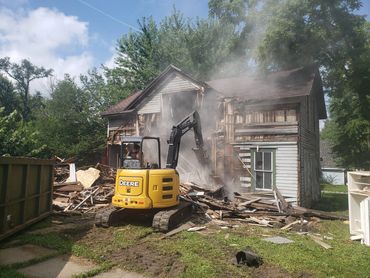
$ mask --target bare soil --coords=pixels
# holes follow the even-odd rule
[[[111,260],[116,263],[126,268],[131,268],[129,267],[136,266],[140,270],[150,277],[180,277],[185,270],[185,265],[179,261],[180,254],[167,254],[158,250],[154,249],[152,245],[147,242],[139,243],[118,251],[112,254]]]
[[[134,241],[129,243],[127,247],[118,247],[113,243],[114,239],[114,233],[121,228],[119,227],[102,228],[90,227],[92,228],[78,231],[63,231],[77,240],[76,244],[82,244],[97,249],[97,246],[104,248],[109,245],[112,249],[105,252],[102,257],[104,260],[112,262],[123,269],[131,271],[140,272],[149,277],[181,277],[186,270],[186,266],[181,260],[181,254],[175,251],[171,252],[161,250],[156,246],[155,241],[159,239],[153,235],[155,237],[143,237],[137,238],[133,237]],[[278,267],[270,265],[264,261],[264,264],[258,268],[250,268],[246,266],[241,266],[245,271],[245,277],[278,277],[307,278],[312,276],[306,273],[292,273]],[[208,229],[201,232],[205,237],[208,234],[220,231],[214,227],[208,227]],[[226,258],[232,263],[230,257]],[[193,222],[203,222],[198,220]],[[86,220],[84,222],[90,222]],[[232,256],[232,252],[229,254]]]

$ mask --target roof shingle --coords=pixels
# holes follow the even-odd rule
[[[315,71],[314,67],[308,67],[306,68],[301,68],[288,71],[283,71],[272,73],[264,77],[256,77],[246,74],[242,76],[208,81],[207,84],[226,97],[232,97],[236,96],[245,98],[246,99],[259,99],[257,100],[301,96],[310,94],[315,76]]]
[[[110,107],[105,111],[101,113],[101,116],[106,116],[111,115],[124,113],[129,111],[125,109],[129,107],[129,105],[141,95],[142,91],[138,91],[136,92],[124,99],[118,103]]]

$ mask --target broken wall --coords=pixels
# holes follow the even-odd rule
[[[221,120],[217,124],[217,130],[213,136],[212,152],[213,158],[213,169],[217,175],[221,177],[228,186],[230,191],[240,191],[245,192],[257,190],[271,190],[273,185],[277,185],[284,195],[293,198],[297,198],[298,176],[298,129],[299,107],[297,103],[285,103],[283,99],[278,103],[273,104],[263,101],[252,103],[235,98],[225,98],[222,103],[223,107]],[[257,161],[256,157],[262,155],[272,160],[269,164],[265,163],[268,170],[264,169],[258,171],[255,166],[259,163],[263,163],[263,158]],[[262,179],[270,180],[259,189]]]

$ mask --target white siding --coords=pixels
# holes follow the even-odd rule
[[[157,93],[153,96],[151,98],[145,105],[138,110],[138,114],[142,114],[157,113],[161,112],[161,97],[160,93],[155,92]]]
[[[163,87],[160,91],[160,92],[164,94],[180,92],[185,91],[198,90],[201,88],[192,82],[179,75],[175,74],[177,75]]]
[[[276,152],[276,184],[281,193],[285,196],[289,197],[293,197],[297,198],[298,190],[298,148],[296,143],[292,143],[291,145],[280,145],[276,144],[277,147]]]
[[[261,149],[264,148],[275,149],[275,171],[276,169],[275,176],[276,184],[279,190],[284,196],[294,198],[294,200],[297,200],[298,195],[298,147],[296,142],[252,142],[254,143],[242,144],[235,144],[234,147],[239,147],[241,152],[239,155],[243,159],[241,160],[247,159],[248,155],[244,152],[252,148],[257,148]],[[243,184],[240,186],[245,187],[244,183],[250,182],[250,178],[246,177],[240,177],[240,180]],[[250,158],[247,163],[247,164],[251,164]]]
[[[149,96],[148,101],[144,103],[138,111],[138,114],[161,113],[161,95],[164,94],[174,93],[187,91],[198,90],[201,88],[192,82],[185,78],[177,74],[175,76],[164,82],[168,83],[160,89],[153,92],[152,96]]]

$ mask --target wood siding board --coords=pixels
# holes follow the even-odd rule
[[[320,165],[319,160],[319,118],[316,97],[313,91],[309,96],[305,97],[301,104],[299,121],[299,151],[300,165],[299,169],[300,191],[298,203],[302,206],[309,207],[311,206],[313,201],[320,199],[319,169]]]
[[[160,113],[161,111],[161,95],[159,94],[155,94],[143,107],[138,110],[138,114],[143,114],[156,113]]]
[[[275,135],[280,134],[297,134],[298,132],[298,127],[296,126],[292,126],[294,127],[285,127],[265,128],[250,128],[236,129],[235,132],[237,134],[252,134],[256,135],[258,134],[262,135],[271,134]]]
[[[161,96],[162,94],[183,93],[192,92],[201,90],[201,87],[197,85],[189,80],[183,77],[178,74],[175,74],[169,77],[164,81],[162,86],[158,87],[157,89],[153,91],[146,101],[141,104],[138,110],[138,114],[159,113],[161,112],[161,102],[162,104]]]
[[[161,89],[161,93],[167,94],[168,93],[173,93],[185,91],[192,91],[201,89],[200,86],[197,85],[192,82],[177,74],[176,74],[174,78],[169,82]]]

